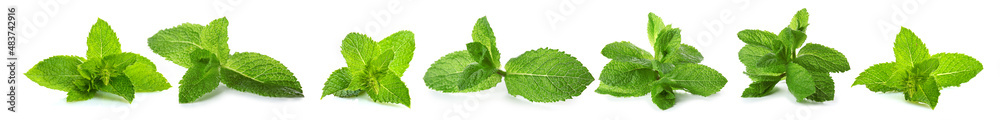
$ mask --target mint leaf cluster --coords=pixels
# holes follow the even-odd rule
[[[87,100],[93,98],[97,91],[102,91],[123,97],[127,101],[131,103],[136,92],[152,92],[165,90],[170,88],[171,86],[163,75],[156,71],[156,66],[148,59],[135,53],[123,52],[121,50],[119,39],[106,21],[98,19],[97,23],[94,24],[87,38],[87,44],[88,48],[86,58],[70,55],[62,55],[50,57],[40,62],[30,69],[25,75],[28,78],[41,86],[67,92],[67,102],[71,102]]]
[[[790,24],[777,35],[768,31],[747,29],[737,33],[738,38],[747,44],[739,52],[739,59],[747,67],[744,73],[754,81],[743,93],[742,97],[762,97],[771,93],[773,87],[784,78],[789,90],[795,97],[797,101],[811,100],[817,102],[832,101],[834,97],[834,83],[829,73],[834,72],[844,72],[850,69],[849,63],[844,55],[837,50],[819,44],[809,43],[804,45],[806,38],[805,30],[808,25],[808,13],[805,8],[795,14]],[[794,52],[801,47],[798,53]]]
[[[671,25],[664,25],[661,19],[653,13],[649,13],[648,32],[649,41],[654,47],[654,55],[626,41],[610,43],[602,49],[601,54],[612,60],[603,69],[600,76],[601,83],[595,92],[620,97],[637,97],[652,93],[652,100],[659,108],[664,110],[674,106],[676,97],[673,90],[683,90],[701,96],[707,96],[717,93],[728,81],[721,73],[707,66],[699,64],[703,59],[701,53],[692,46],[681,43],[680,28],[671,28]]]
[[[941,89],[948,87],[957,87],[961,84],[967,82],[977,75],[983,68],[982,64],[973,57],[959,53],[941,53],[930,55],[924,43],[909,29],[902,27],[896,37],[893,49],[895,55],[896,61],[876,64],[868,68],[858,76],[852,86],[857,85],[865,85],[870,91],[890,93],[903,92],[905,100],[927,104],[933,109],[937,104]]]
[[[228,20],[224,17],[214,20],[207,25],[186,23],[167,29],[161,30],[148,39],[148,46],[156,53],[172,62],[188,69],[180,82],[179,103],[193,103],[199,98],[215,89],[221,82],[228,87],[239,91],[252,93],[269,97],[303,97],[300,84],[290,71],[278,61],[268,56],[253,52],[237,52],[231,55],[228,46]]]
[[[559,50],[544,48],[528,51],[515,58],[511,58],[504,67],[500,62],[500,54],[496,46],[496,38],[485,16],[478,20],[472,32],[473,42],[466,44],[467,50],[452,52],[437,60],[427,71],[423,79],[428,87],[435,90],[450,93],[475,92],[495,87],[504,77],[508,93],[515,96],[522,96],[526,99],[533,102],[553,102],[562,101],[580,95],[584,90],[594,79],[587,69],[574,57]],[[507,71],[501,70],[503,66]]]
[[[321,98],[331,94],[335,96],[344,98],[355,97],[363,93],[367,93],[372,100],[376,102],[398,103],[410,107],[410,99],[408,89],[400,78],[408,67],[413,55],[415,44],[414,34],[410,31],[403,30],[393,34],[378,42],[373,41],[372,38],[360,33],[349,33],[342,42],[341,51],[349,67],[343,67],[336,70],[329,77],[323,89],[323,94]]]

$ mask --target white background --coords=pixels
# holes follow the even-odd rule
[[[309,1],[217,1],[191,0],[154,2],[150,1],[5,1],[2,6],[17,5],[21,33],[18,49],[17,113],[0,112],[4,120],[41,119],[142,119],[146,120],[209,119],[483,119],[587,119],[610,120],[655,119],[814,119],[831,120],[854,119],[997,119],[996,113],[1000,113],[996,92],[1000,90],[998,58],[998,2],[989,0],[914,1],[910,0],[886,1],[859,0],[837,1],[654,1],[588,0],[458,1]],[[465,49],[464,44],[472,41],[470,35],[476,19],[487,15],[495,33],[503,63],[525,51],[545,47],[559,49],[578,58],[597,79],[604,64],[611,61],[599,54],[604,45],[616,41],[629,41],[647,50],[652,50],[646,35],[647,15],[650,11],[658,15],[667,23],[682,29],[683,43],[694,45],[706,58],[702,63],[721,72],[730,81],[721,91],[707,98],[680,92],[676,106],[667,110],[659,110],[648,97],[618,98],[593,92],[600,81],[595,80],[582,95],[563,102],[549,103],[535,103],[507,94],[504,83],[486,91],[461,94],[449,94],[427,89],[422,79],[427,68],[440,57],[451,52]],[[186,69],[166,60],[149,49],[145,40],[158,31],[187,22],[205,24],[224,15],[229,19],[229,45],[233,52],[251,51],[268,55],[284,63],[301,82],[306,98],[269,98],[236,91],[222,85],[195,104],[181,104],[177,103],[178,83]],[[744,44],[735,35],[742,29],[759,29],[777,32],[787,25],[795,11],[807,7],[810,17],[807,42],[822,44],[836,49],[845,54],[851,65],[851,71],[831,74],[836,83],[836,100],[822,103],[797,103],[782,81],[776,87],[777,93],[761,98],[741,98],[742,91],[752,82],[743,73],[744,67],[738,60],[737,53]],[[161,92],[139,93],[130,105],[119,97],[105,93],[87,101],[67,103],[65,92],[41,87],[21,75],[39,61],[54,55],[85,55],[87,33],[98,17],[107,21],[118,35],[123,51],[137,53],[150,58],[174,87]],[[901,25],[911,29],[925,42],[931,53],[956,52],[973,56],[983,63],[984,71],[963,86],[943,89],[935,111],[924,105],[905,101],[901,93],[874,93],[861,86],[850,86],[859,73],[873,64],[893,61],[892,42]],[[412,98],[412,108],[394,104],[373,103],[367,96],[352,98],[330,97],[320,100],[321,88],[331,72],[346,65],[340,53],[340,42],[349,32],[360,32],[379,40],[399,30],[412,30],[416,36],[416,50],[410,67],[403,77]]]

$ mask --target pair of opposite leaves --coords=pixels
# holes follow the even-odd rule
[[[479,91],[495,87],[503,77],[509,94],[522,97],[533,102],[551,102],[562,101],[580,95],[594,79],[587,69],[576,58],[555,49],[542,48],[525,52],[517,57],[511,58],[504,67],[500,62],[500,54],[496,45],[496,39],[486,17],[481,17],[476,23],[472,32],[473,42],[466,44],[467,50],[452,52],[435,61],[427,71],[423,78],[426,86],[432,89],[448,93],[458,93]],[[507,71],[501,70],[503,66]]]
[[[301,86],[292,73],[280,62],[268,56],[253,52],[237,52],[231,55],[228,46],[227,18],[223,17],[215,20],[204,26],[190,23],[185,23],[175,27],[161,30],[148,39],[148,45],[153,52],[175,63],[188,69],[180,82],[179,102],[184,103],[194,102],[204,95],[214,90],[220,82],[233,89],[269,97],[303,97]]]
[[[94,24],[87,38],[87,44],[88,48],[86,58],[70,55],[62,55],[50,57],[40,62],[26,72],[25,76],[41,86],[67,92],[67,102],[81,101],[93,98],[97,91],[102,91],[114,94],[123,97],[127,102],[131,103],[136,92],[152,92],[165,90],[170,88],[171,86],[163,75],[156,71],[156,67],[149,59],[134,53],[122,52],[119,40],[114,32],[106,21],[98,19],[97,23]]]

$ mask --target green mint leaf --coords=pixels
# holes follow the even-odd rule
[[[811,71],[810,70],[810,74],[812,74],[812,79],[814,80],[816,92],[805,98],[813,101],[820,102],[829,101],[834,99],[834,92],[835,92],[833,79],[832,78],[827,72]]]
[[[897,34],[893,48],[895,55],[897,65],[912,66],[930,57],[928,50],[925,45],[913,32],[906,28],[902,27],[899,34]]]
[[[72,92],[77,90],[74,81],[83,81],[88,80],[82,76],[81,76],[77,66],[83,63],[84,58],[76,56],[71,56],[62,55],[58,56],[54,56],[47,58],[36,64],[24,74],[28,78],[39,85],[48,88],[68,92]]]
[[[771,90],[781,79],[782,78],[766,77],[752,77],[750,78],[754,80],[750,85],[750,87],[746,88],[743,93],[741,97],[745,98],[760,97],[761,97],[772,94],[774,92]]]
[[[347,63],[349,68],[361,70],[361,69],[365,68],[368,63],[382,52],[377,43],[370,38],[363,34],[357,33],[349,33],[342,42],[341,52],[345,59]]]
[[[204,49],[216,54],[216,56],[220,58],[219,61],[224,63],[227,62],[227,58],[229,55],[230,50],[227,43],[228,39],[228,32],[227,28],[229,23],[227,19],[224,17],[212,21],[202,29],[200,36],[201,41],[199,45]]]
[[[462,77],[458,82],[458,89],[462,90],[472,88],[477,86],[484,81],[490,80],[490,78],[498,74],[498,70],[495,68],[475,63],[470,64],[463,70]]]
[[[939,65],[939,62],[937,58],[931,58],[924,60],[914,66],[911,73],[913,73],[919,75],[929,75],[929,74],[937,69]]]
[[[122,97],[129,103],[131,103],[134,98],[134,94],[135,92],[133,88],[134,88],[131,82],[128,77],[124,76],[114,76],[116,77],[111,77],[109,82],[106,84],[96,84],[99,86],[98,89],[99,90],[114,94]]]
[[[767,49],[768,50],[775,50],[780,47],[783,43],[776,34],[766,31],[762,30],[750,29],[746,29],[748,30],[743,30],[737,33],[737,36],[740,40],[749,45],[754,45],[761,46]]]
[[[544,48],[528,51],[515,58],[510,59],[506,66],[507,74],[505,79],[509,94],[516,96],[520,95],[532,102],[550,102],[563,101],[580,95],[583,91],[594,79],[585,67],[576,58],[557,50]]]
[[[224,68],[220,70],[222,82],[229,87],[239,91],[257,94],[262,96],[275,97],[303,97],[301,87],[295,76],[282,64],[278,61],[268,56],[252,52],[237,52],[231,56]]]
[[[408,93],[408,89],[400,78],[394,75],[390,74],[387,74],[380,76],[376,79],[370,81],[367,92],[373,101],[377,102],[398,103],[410,107],[410,98]]]
[[[793,30],[805,31],[807,26],[809,25],[808,20],[809,14],[805,8],[803,8],[794,15],[791,22],[788,27],[791,28],[795,29]]]
[[[797,101],[804,101],[804,97],[805,98],[811,95],[816,92],[816,85],[812,78],[812,74],[807,70],[801,66],[795,63],[790,63],[787,65],[788,73],[786,83],[789,88],[789,91],[796,97]]]
[[[74,91],[69,91],[67,94],[67,102],[73,102],[87,100],[93,98],[97,91],[98,90],[76,90]]]
[[[179,92],[178,98],[180,103],[192,103],[202,96],[212,91],[219,86],[220,80],[220,66],[219,62],[213,53],[203,49],[197,49],[190,54],[188,60],[193,60],[193,66],[189,67],[180,81]]]
[[[664,25],[660,17],[651,12],[648,15],[648,24],[647,31],[650,44],[655,44],[658,36],[659,36],[661,30],[665,28],[670,28],[670,25]]]
[[[648,59],[653,59],[653,56],[648,52],[640,48],[629,42],[623,41],[619,41],[621,42],[616,42],[608,44],[602,49],[601,54],[606,57],[613,60],[632,61],[642,61]]]
[[[465,80],[466,68],[473,64],[477,64],[476,60],[472,59],[467,51],[455,51],[457,52],[450,53],[442,57],[433,64],[431,66],[427,71],[423,78],[426,86],[434,90],[450,93],[451,92],[473,92],[488,89],[496,86],[500,81],[501,76],[498,74],[494,74],[482,81],[477,86],[464,89],[458,89],[459,81]]]
[[[650,93],[651,88],[650,83],[657,79],[658,73],[650,68],[650,66],[617,60],[613,60],[606,65],[605,65],[599,78],[601,80],[599,86],[595,92],[602,94],[606,94],[618,97],[634,97],[643,96]]]
[[[807,36],[804,31],[795,30],[791,28],[786,27],[779,33],[778,38],[782,39],[783,43],[786,45],[785,48],[798,48],[802,46],[805,41],[807,37]]]
[[[858,76],[852,86],[859,85],[865,85],[870,91],[877,92],[897,92],[902,91],[902,88],[897,87],[896,81],[891,78],[896,70],[896,66],[894,62],[890,62],[888,63],[880,63],[872,66],[868,68]]]
[[[378,57],[374,58],[367,66],[368,66],[368,71],[372,72],[389,70],[388,68],[393,60],[395,55],[393,50],[385,50],[385,51],[381,53]]]
[[[410,31],[403,30],[395,33],[389,36],[378,42],[378,45],[384,50],[390,50],[394,51],[394,57],[392,61],[389,66],[390,70],[398,76],[402,76],[405,71],[409,66],[409,63],[412,59],[415,48],[415,41],[414,34]]]
[[[659,34],[656,41],[653,45],[655,54],[655,59],[658,61],[666,61],[666,55],[671,54],[669,53],[675,52],[680,45],[681,36],[680,33],[681,29],[669,28],[664,28]]]
[[[773,53],[767,53],[760,57],[755,67],[762,67],[775,66],[779,66],[784,65],[788,63],[785,59],[778,55]]]
[[[111,28],[107,22],[99,18],[97,22],[92,27],[88,37],[87,38],[87,44],[88,48],[87,53],[87,59],[98,59],[102,57],[107,55],[120,53],[122,52],[120,46],[119,40],[115,32]]]
[[[674,86],[678,86],[684,90],[696,95],[704,96],[708,96],[716,93],[721,90],[728,81],[724,77],[721,73],[707,66],[699,64],[682,64],[676,66],[676,70],[671,71],[667,78],[672,82]]]
[[[124,70],[124,74],[131,80],[134,86],[135,92],[151,92],[160,91],[168,89],[172,87],[167,80],[163,75],[156,71],[155,65],[146,58],[138,55],[139,54],[132,54],[136,56],[137,61],[131,65],[127,66]]]
[[[752,73],[768,73],[773,74],[776,76],[785,72],[785,66],[781,65],[769,66],[759,66],[766,55],[773,54],[771,50],[764,46],[756,45],[746,45],[740,50],[739,54],[739,58],[742,63],[747,67],[747,72]],[[764,63],[765,65],[768,63]]]
[[[957,87],[961,84],[967,82],[977,75],[983,69],[983,65],[978,61],[970,56],[958,53],[939,53],[932,56],[932,58],[937,58],[940,63],[936,70],[930,73],[930,76],[934,77],[937,85],[943,88],[946,87],[950,87],[954,86]]]
[[[490,55],[483,55],[491,58],[488,59],[492,61],[488,63],[492,66],[499,69],[501,67],[501,63],[499,62],[500,54],[496,45],[496,39],[494,35],[493,31],[488,21],[486,16],[478,19],[476,24],[473,29],[472,34],[473,41],[482,44],[488,48]]]
[[[348,68],[347,67],[343,67],[336,70],[329,76],[327,81],[324,83],[323,92],[321,98],[321,99],[328,95],[334,94],[335,92],[346,89],[347,88],[353,78],[352,77]]]
[[[668,53],[666,57],[666,61],[670,63],[680,64],[687,63],[699,63],[704,59],[700,52],[695,48],[692,46],[685,44],[681,44],[672,52]]]
[[[200,35],[205,26],[189,23],[185,23],[174,27],[162,30],[161,30],[148,39],[147,44],[153,52],[161,56],[174,63],[186,68],[190,68],[194,65],[196,60],[190,59],[190,53],[199,49],[204,49]]]
[[[661,110],[665,110],[672,107],[676,102],[676,98],[674,94],[673,89],[667,85],[657,84],[653,86],[652,93],[651,98],[652,96],[652,102],[657,105],[657,107],[661,109]]]
[[[911,87],[904,92],[906,100],[920,102],[929,105],[933,110],[935,106],[936,107],[940,93],[939,91],[939,87],[933,77],[928,77],[924,79],[916,80],[917,84],[915,86]]]
[[[808,69],[813,70],[819,72],[844,72],[850,69],[850,66],[846,58],[843,54],[836,50],[822,45],[810,43],[804,46],[799,52],[794,60],[795,63],[799,64]]]
[[[492,57],[491,55],[488,47],[479,42],[471,42],[467,44],[466,45],[468,53],[469,51],[470,58],[488,67],[495,68],[496,63],[492,63]]]

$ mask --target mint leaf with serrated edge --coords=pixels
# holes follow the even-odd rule
[[[161,30],[149,38],[147,42],[152,51],[168,60],[188,69],[180,83],[179,103],[186,103],[195,102],[204,95],[214,90],[220,82],[231,88],[242,92],[246,92],[269,97],[303,97],[301,86],[294,75],[281,63],[275,59],[259,53],[249,52],[238,52],[231,54],[228,45],[228,20],[224,17],[212,21],[207,25],[201,25],[189,23],[184,23],[174,27]]]
[[[467,50],[452,52],[435,61],[427,71],[424,77],[425,85],[434,90],[449,93],[475,92],[495,87],[504,78],[509,95],[520,96],[532,102],[551,102],[564,101],[580,95],[583,91],[594,79],[587,69],[574,57],[556,49],[542,48],[525,52],[517,57],[512,58],[504,65],[499,62],[500,54],[496,46],[496,37],[485,16],[478,19],[472,31],[473,42],[466,44]],[[628,55],[622,54],[621,57],[633,57],[636,55]],[[645,57],[652,58],[649,53],[645,53]]]
[[[896,58],[895,62],[882,63],[876,64],[868,68],[857,77],[852,86],[859,85],[865,85],[870,91],[877,92],[890,93],[903,92],[905,100],[926,104],[933,110],[938,103],[939,91],[947,87],[957,87],[961,84],[969,81],[979,73],[983,68],[982,64],[973,57],[959,53],[941,53],[930,55],[924,43],[909,29],[901,27],[900,33],[897,34],[893,48]]]
[[[721,73],[707,66],[699,64],[703,58],[700,52],[692,46],[681,43],[680,29],[671,27],[663,24],[659,17],[649,12],[649,25],[648,30],[655,54],[651,54],[626,41],[615,42],[608,44],[602,49],[601,54],[612,60],[603,69],[600,76],[600,86],[594,91],[600,94],[605,94],[617,97],[637,97],[651,94],[652,101],[660,110],[666,110],[676,104],[675,90],[683,90],[699,96],[707,96],[717,93],[728,81]]]
[[[738,38],[746,44],[739,52],[739,58],[746,68],[745,74],[753,81],[743,92],[742,98],[762,97],[771,94],[775,85],[782,80],[786,80],[788,88],[798,102],[804,102],[808,100],[818,102],[834,100],[834,83],[829,73],[833,72],[838,73],[850,70],[850,66],[845,56],[837,50],[823,45],[812,43],[805,43],[806,37],[806,28],[809,24],[808,21],[809,13],[803,8],[794,15],[789,25],[776,35],[768,31],[752,29],[747,29],[737,33]]]
[[[367,93],[372,100],[376,102],[397,103],[410,107],[410,102],[409,91],[405,84],[400,78],[408,67],[415,48],[415,43],[414,34],[410,31],[403,30],[395,33],[387,37],[380,41],[376,42],[366,35],[358,33],[349,33],[342,42],[341,51],[348,65],[333,72],[324,85],[322,98],[328,95],[332,95],[344,98],[355,97],[363,93]]]
[[[40,62],[23,74],[34,82],[41,86],[67,92],[66,102],[71,102],[87,100],[93,98],[97,91],[102,91],[123,97],[128,103],[132,102],[136,92],[154,92],[169,89],[171,86],[163,75],[156,71],[156,66],[146,58],[134,53],[122,52],[118,37],[109,24],[101,18],[92,27],[87,40],[88,49],[86,58],[75,56],[62,55],[49,57]]]

